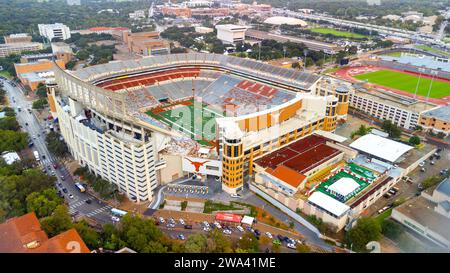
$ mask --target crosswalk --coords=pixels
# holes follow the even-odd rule
[[[100,213],[104,212],[108,210],[111,210],[112,208],[112,207],[108,205],[106,206],[105,206],[101,208],[95,210],[85,215],[88,217],[92,217]]]
[[[90,199],[91,198],[87,198],[82,200],[77,200],[77,199],[73,201],[69,204],[69,213],[72,214],[76,212],[78,207],[79,207],[84,204],[85,204],[86,200]],[[112,207],[108,205],[102,207],[90,212],[84,215],[88,216],[86,217],[91,217],[103,212],[108,211],[112,209]]]

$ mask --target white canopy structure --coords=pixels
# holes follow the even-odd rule
[[[250,226],[254,223],[254,217],[246,216],[244,216],[241,222],[241,224],[251,225]]]
[[[302,27],[308,26],[306,25],[308,24],[304,21],[296,18],[291,17],[275,16],[273,17],[268,18],[263,22],[267,24],[278,25],[286,24],[289,25],[298,25]]]
[[[321,192],[315,191],[308,199],[308,201],[313,204],[325,210],[338,217],[340,217],[347,212],[350,208],[350,207],[325,194]]]
[[[352,179],[347,177],[343,177],[328,187],[328,190],[335,193],[345,197],[347,196],[356,190],[360,187],[358,183]]]
[[[351,147],[362,152],[373,156],[387,161],[392,163],[397,161],[401,156],[413,148],[413,147],[408,145],[391,140],[377,135],[371,134],[367,134],[357,139],[357,140],[350,144],[350,148]]]

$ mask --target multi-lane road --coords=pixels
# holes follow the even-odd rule
[[[73,178],[69,171],[48,151],[45,141],[46,132],[45,121],[39,121],[32,109],[31,113],[27,110],[32,108],[32,102],[27,99],[20,88],[12,85],[9,81],[0,79],[3,82],[4,88],[7,92],[11,107],[15,108],[17,115],[17,119],[22,128],[27,131],[34,144],[31,150],[39,152],[41,167],[45,167],[49,174],[53,172],[58,180],[55,186],[62,193],[68,205],[69,211],[72,215],[88,217],[100,224],[108,223],[112,222],[110,213],[111,207],[103,202],[97,200],[92,196],[87,193],[82,193],[75,187]],[[63,193],[63,188],[67,188],[67,193]],[[90,204],[86,203],[87,199],[91,200]],[[53,164],[58,164],[55,170]],[[68,198],[71,194],[74,198]],[[17,111],[20,106],[21,111]]]

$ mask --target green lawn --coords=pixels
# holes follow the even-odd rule
[[[0,71],[0,76],[2,76],[9,79],[10,77],[11,79],[11,76],[8,71],[2,70],[4,71]]]
[[[450,53],[440,50],[436,49],[433,48],[425,45],[416,45],[415,47],[422,50],[435,53],[442,54],[450,57]]]
[[[360,39],[366,38],[367,36],[359,34],[346,31],[340,31],[333,29],[328,28],[324,28],[318,27],[319,28],[315,28],[309,29],[313,32],[322,34],[327,35],[325,34],[330,34],[337,37],[351,38]]]
[[[389,209],[380,214],[375,217],[376,221],[378,221],[380,225],[381,225],[386,218],[390,217],[390,216],[392,212],[392,208],[390,209]]]
[[[376,84],[412,93],[416,92],[415,91],[420,77],[392,71],[387,70],[378,70],[380,71],[371,72],[358,75],[354,76],[354,78]],[[450,84],[440,81],[434,80],[432,86],[430,97],[435,98],[440,98],[445,97],[450,95]],[[427,96],[431,81],[431,79],[421,77],[420,80],[417,94],[423,96]]]
[[[173,128],[191,136],[191,138],[196,139],[200,144],[210,146],[212,145],[208,141],[215,140],[216,136],[215,118],[224,116],[221,114],[214,110],[210,109],[207,105],[203,104],[202,105],[196,104],[195,108],[193,104],[188,106],[180,105],[174,109],[156,114],[150,111],[147,114],[167,124]]]

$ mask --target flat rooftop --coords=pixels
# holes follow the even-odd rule
[[[448,106],[444,106],[434,109],[433,109],[422,114],[424,116],[431,117],[448,122],[450,122],[450,105],[446,105]]]
[[[411,112],[420,113],[437,107],[437,105],[417,100],[404,96],[399,95],[392,92],[376,89],[371,89],[369,90],[363,87],[359,84],[354,84],[355,89],[355,93],[357,96],[381,103],[390,105],[394,107],[403,109],[411,111]]]
[[[395,208],[398,212],[413,220],[417,222],[421,225],[439,234],[444,237],[448,240],[450,240],[450,219],[434,211],[435,204],[432,202],[421,196],[411,199],[400,206]]]

